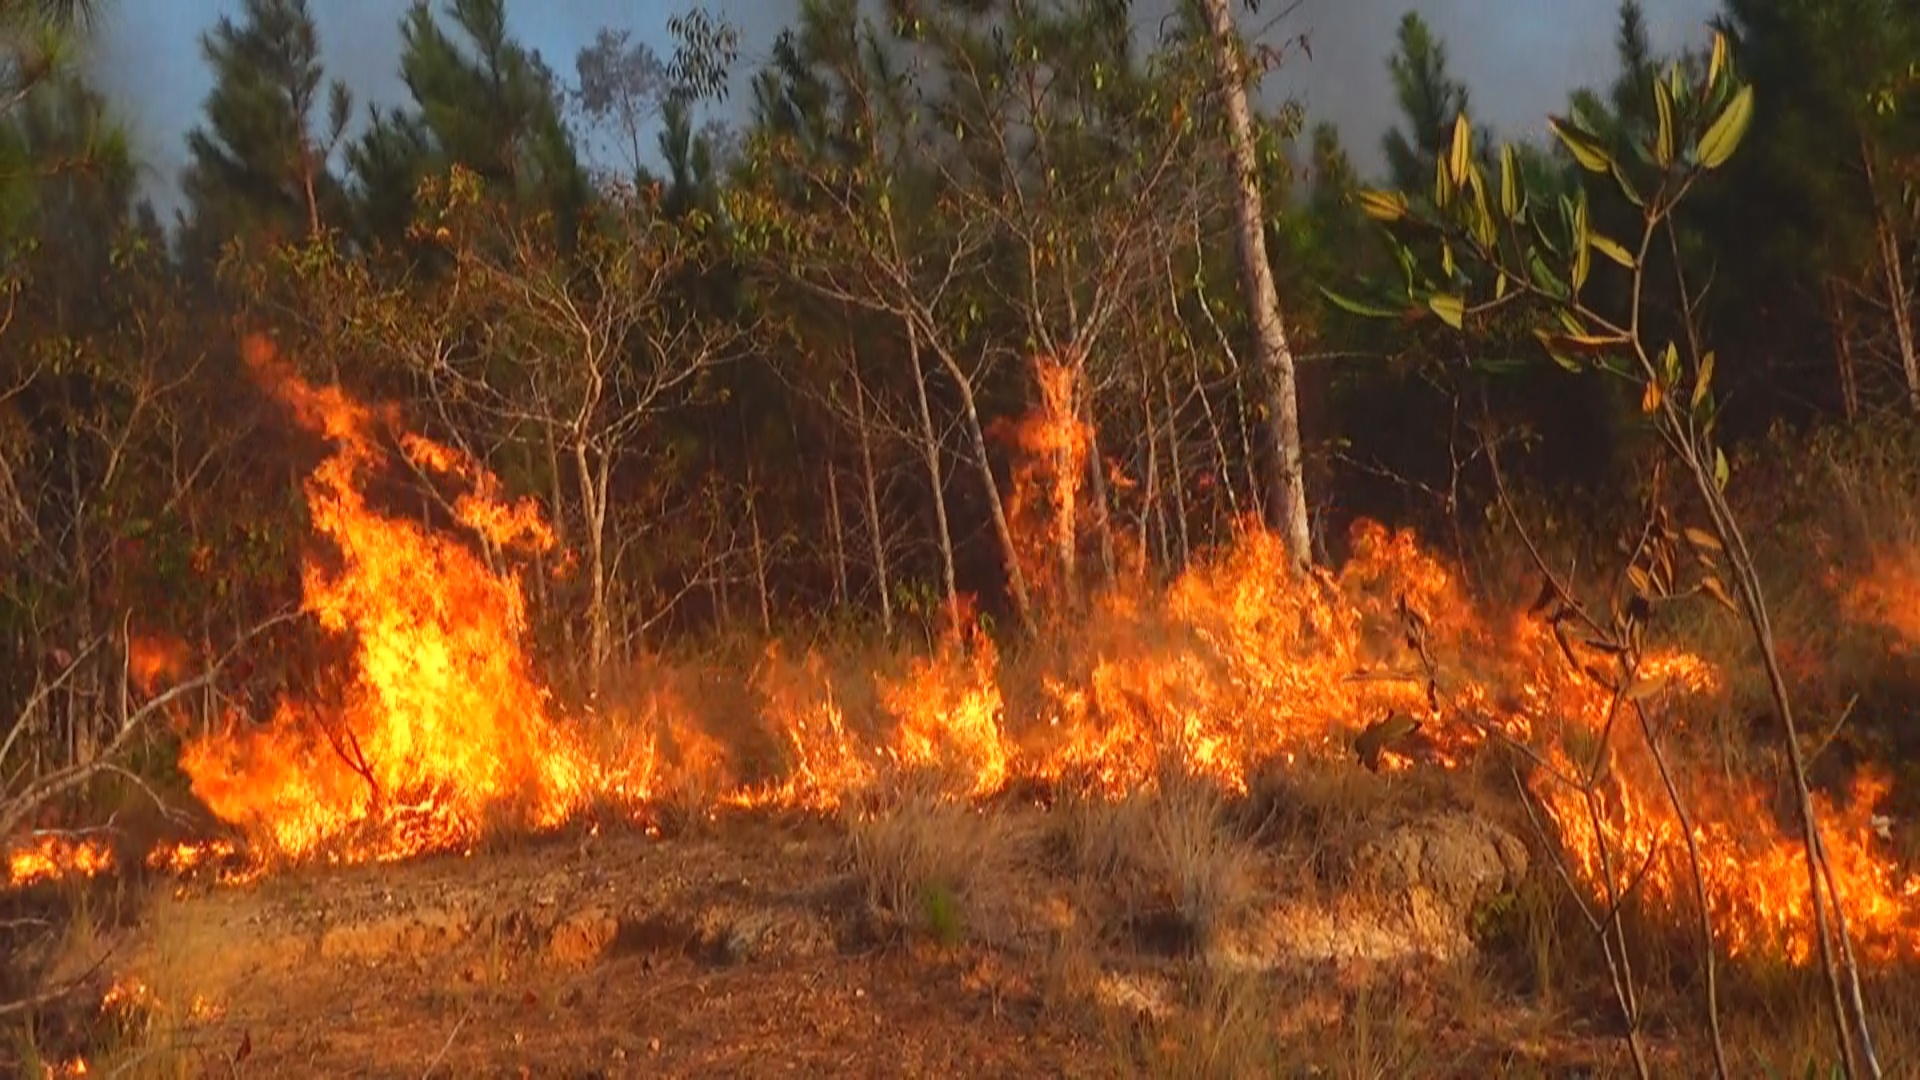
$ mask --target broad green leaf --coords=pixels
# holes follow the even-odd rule
[[[1623,196],[1636,207],[1644,209],[1646,204],[1644,199],[1618,162],[1614,162],[1612,166],[1612,171],[1617,187]]]
[[[1527,252],[1529,274],[1538,289],[1557,299],[1564,299],[1569,295],[1566,284],[1557,277],[1546,263],[1539,250],[1533,248]]]
[[[1626,269],[1633,270],[1635,263],[1633,255],[1617,242],[1599,233],[1591,233],[1588,238],[1590,245],[1613,262]]]
[[[1400,316],[1401,311],[1358,300],[1345,296],[1323,286],[1319,290],[1327,299],[1341,309],[1358,316],[1374,318],[1388,318]]]
[[[1583,370],[1578,361],[1557,347],[1554,336],[1544,329],[1536,329],[1534,333],[1544,349],[1555,363],[1570,373],[1579,374]]]
[[[1702,167],[1711,170],[1725,163],[1737,148],[1751,120],[1753,108],[1753,88],[1743,86],[1702,137],[1697,152]]]
[[[1428,305],[1434,313],[1455,330],[1463,329],[1465,309],[1463,298],[1447,294],[1436,294],[1429,298]]]
[[[1607,172],[1611,165],[1611,160],[1604,147],[1597,138],[1574,125],[1569,121],[1564,122],[1558,118],[1549,118],[1549,125],[1555,134],[1580,165],[1589,171],[1600,173]]]

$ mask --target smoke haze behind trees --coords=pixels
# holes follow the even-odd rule
[[[1606,83],[1617,64],[1611,45],[1617,0],[1303,0],[1280,20],[1293,0],[1265,0],[1256,16],[1242,12],[1243,26],[1262,29],[1270,42],[1306,34],[1313,59],[1295,54],[1266,87],[1269,106],[1289,96],[1301,100],[1312,119],[1334,121],[1358,166],[1371,175],[1382,167],[1381,137],[1398,116],[1385,65],[1397,23],[1408,8],[1420,12],[1447,46],[1453,72],[1470,87],[1477,119],[1513,136],[1541,134],[1543,113],[1560,108],[1573,87]],[[144,185],[166,222],[180,204],[179,172],[185,163],[185,133],[197,120],[212,78],[197,39],[222,14],[234,15],[240,6],[231,0],[169,0],[165,3],[107,4],[89,75],[129,121]],[[329,76],[345,80],[355,93],[358,122],[369,103],[387,106],[406,100],[398,69],[401,4],[369,4],[361,0],[311,0]],[[570,83],[575,56],[603,26],[627,30],[665,56],[673,48],[666,22],[685,2],[636,5],[624,0],[568,0],[540,3],[509,3],[509,29]],[[792,24],[798,5],[792,0],[710,5],[744,30],[743,54],[729,113],[745,108],[745,82],[781,29]],[[1672,0],[1647,6],[1649,27],[1655,51],[1666,52],[1705,40],[1704,22],[1715,9],[1714,0]],[[1136,3],[1142,25],[1152,27],[1162,0]]]

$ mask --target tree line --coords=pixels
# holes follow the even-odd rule
[[[1638,488],[1650,427],[1638,386],[1580,377],[1550,362],[1525,322],[1367,296],[1361,286],[1455,257],[1439,236],[1396,238],[1376,227],[1377,188],[1433,203],[1471,98],[1434,30],[1410,12],[1380,52],[1402,114],[1384,140],[1385,175],[1362,178],[1337,131],[1290,104],[1261,108],[1261,81],[1277,64],[1308,63],[1304,42],[1243,39],[1226,0],[1196,0],[1149,21],[1124,0],[806,2],[735,100],[721,100],[742,62],[736,30],[699,10],[678,19],[667,56],[618,27],[601,31],[563,74],[509,32],[505,0],[419,0],[401,18],[403,102],[368,108],[332,78],[306,0],[247,0],[201,38],[214,82],[190,135],[178,220],[159,221],[108,104],[71,63],[88,25],[73,5],[0,4],[0,34],[11,59],[0,121],[5,307],[0,354],[0,686],[20,701],[91,643],[136,629],[208,647],[298,598],[307,531],[299,481],[319,454],[247,380],[238,332],[266,327],[304,373],[403,408],[405,423],[474,455],[551,519],[567,572],[529,572],[540,642],[572,690],[591,693],[622,660],[685,634],[831,621],[891,635],[932,625],[973,598],[1004,627],[1031,630],[1117,580],[1164,581],[1253,522],[1281,530],[1297,561],[1338,560],[1345,523],[1362,515],[1422,526],[1442,545],[1496,497],[1480,448],[1492,434],[1530,439],[1505,475],[1597,530]],[[1914,293],[1920,229],[1920,15],[1894,0],[1726,0],[1717,21],[1756,97],[1743,150],[1698,189],[1644,275],[1697,287],[1647,290],[1646,325],[1715,342],[1722,436],[1739,442],[1784,425],[1900,423],[1920,405]],[[1565,140],[1498,150],[1483,133],[1467,152],[1616,236],[1638,219],[1631,172],[1673,103],[1652,88],[1669,62],[1703,73],[1708,53],[1656,54],[1639,3],[1625,0],[1616,21],[1617,79],[1540,106],[1616,164],[1598,172]],[[116,667],[104,663],[63,683],[66,707],[35,720],[48,753],[81,754]],[[320,680],[321,642],[260,651],[225,692],[263,694]],[[432,488],[396,481],[391,512],[447,521]],[[1587,302],[1603,311],[1633,302],[1621,280],[1597,272]]]

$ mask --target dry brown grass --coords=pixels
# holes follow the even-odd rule
[[[847,860],[861,886],[867,912],[876,930],[887,939],[914,932],[949,945],[966,937],[969,919],[992,905],[978,903],[989,890],[1006,888],[1019,863],[1017,832],[1007,816],[984,811],[941,795],[935,784],[909,782],[900,793],[881,807],[847,815]]]
[[[1146,941],[1171,950],[1202,950],[1249,911],[1255,901],[1257,850],[1234,826],[1236,814],[1221,791],[1205,781],[1171,772],[1152,788],[1117,801],[1081,798],[1065,806],[1059,825],[1072,868],[1113,906],[1114,922]]]
[[[1277,1001],[1265,977],[1251,975],[1202,972],[1196,977],[1178,1014],[1164,1022],[1134,1026],[1132,1034],[1137,1062],[1145,1075],[1166,1080],[1237,1080],[1242,1077],[1287,1075],[1286,1058],[1275,1022]]]

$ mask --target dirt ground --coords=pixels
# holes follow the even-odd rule
[[[242,885],[156,880],[127,927],[98,935],[119,1036],[77,1023],[64,1038],[49,1027],[38,1050],[49,1063],[84,1057],[89,1075],[254,1076],[849,1077],[1235,1075],[1264,1054],[1269,1075],[1590,1075],[1613,1054],[1603,1018],[1537,1016],[1521,1005],[1492,1009],[1460,999],[1483,993],[1463,935],[1403,881],[1392,904],[1361,908],[1323,895],[1305,900],[1298,862],[1277,852],[1260,862],[1254,911],[1202,958],[1121,929],[1066,875],[1014,873],[969,903],[964,929],[943,945],[927,934],[891,935],[877,928],[861,877],[849,864],[845,829],[828,821],[756,819],[715,823],[669,838],[624,828],[586,830],[399,864],[294,870]],[[1032,837],[1047,824],[1031,813]]]

